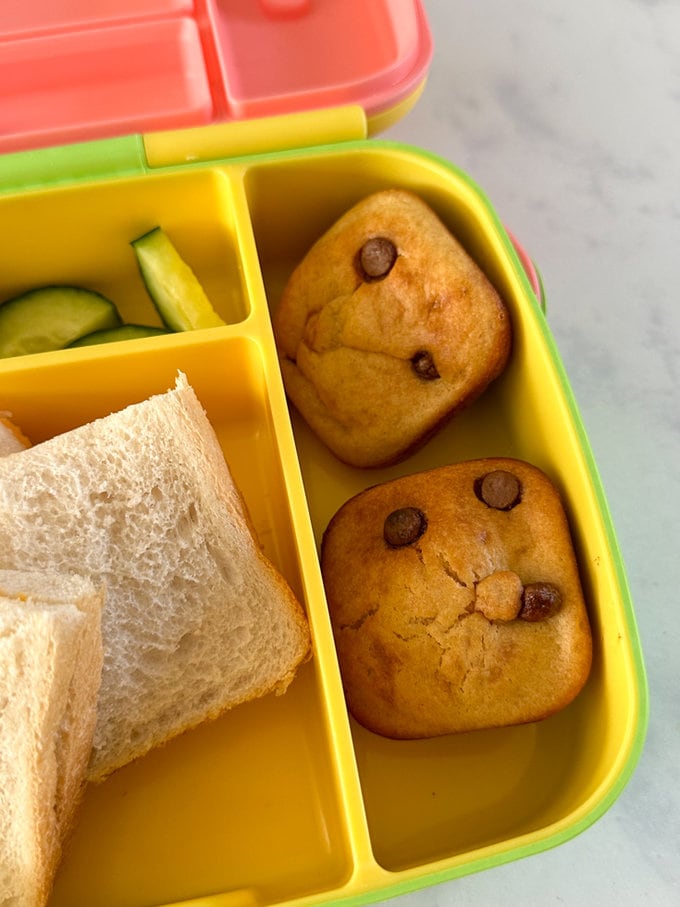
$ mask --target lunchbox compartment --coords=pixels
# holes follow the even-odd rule
[[[266,697],[186,734],[91,789],[56,886],[52,906],[146,907],[198,898],[228,907],[374,898],[478,869],[559,843],[582,830],[608,807],[628,778],[640,748],[644,722],[644,681],[624,575],[594,463],[546,319],[509,237],[486,197],[465,173],[433,156],[403,145],[359,141],[238,159],[170,165],[138,174],[0,196],[0,236],[8,263],[0,281],[1,299],[44,283],[71,282],[108,294],[126,320],[147,322],[155,315],[136,268],[129,240],[161,224],[199,277],[226,326],[0,361],[0,403],[35,442],[172,386],[177,369],[185,372],[207,410],[249,508],[261,543],[307,607],[315,653],[283,697]],[[420,741],[391,741],[360,728],[347,714],[319,568],[318,545],[331,515],[350,496],[375,482],[438,465],[490,454],[522,457],[545,469],[564,494],[594,633],[594,666],[586,688],[565,711],[540,723]],[[355,202],[374,191],[393,186],[411,189],[431,205],[488,275],[510,308],[515,340],[511,363],[490,389],[411,458],[388,470],[356,470],[337,461],[286,403],[270,321],[288,276],[316,238]]]
[[[341,887],[351,871],[349,835],[340,786],[349,766],[339,766],[333,739],[338,731],[329,715],[328,691],[321,676],[323,657],[305,665],[284,697],[272,695],[233,710],[224,717],[188,733],[117,772],[99,786],[89,786],[76,831],[55,887],[52,905],[149,905],[236,890],[249,892],[234,903],[270,903]],[[182,344],[129,344],[123,358],[112,349],[85,349],[70,357],[23,357],[24,367],[1,382],[0,399],[35,442],[171,387],[178,369],[185,372],[209,414],[264,549],[311,611],[317,610],[322,631],[325,619],[321,601],[307,602],[299,540],[306,535],[291,506],[267,384],[270,380],[260,346],[250,338],[227,336],[184,335]],[[33,369],[30,363],[43,358],[43,365]]]
[[[375,859],[385,868],[395,873],[453,858],[456,864],[562,837],[590,823],[619,786],[620,773],[634,745],[638,709],[636,657],[626,642],[627,591],[597,474],[572,396],[544,316],[509,238],[484,194],[464,172],[416,149],[374,141],[341,154],[328,150],[251,168],[245,178],[255,237],[270,303],[274,310],[288,275],[317,237],[354,203],[371,192],[397,185],[416,191],[435,210],[492,281],[511,311],[514,333],[513,352],[508,368],[480,399],[453,420],[420,451],[396,467],[358,471],[340,463],[328,452],[294,411],[292,418],[312,522],[318,543],[333,513],[352,495],[377,482],[440,465],[487,455],[524,458],[545,470],[561,491],[569,518],[595,639],[595,664],[585,689],[568,709],[540,723],[421,741],[389,741],[351,724]]]
[[[104,294],[117,306],[123,321],[157,325],[161,323],[140,274],[130,242],[155,227],[162,226],[185,261],[193,269],[217,313],[230,325],[245,319],[250,311],[249,294],[243,282],[239,233],[241,217],[237,214],[229,177],[221,171],[199,170],[187,173],[174,173],[69,186],[48,192],[11,196],[1,200],[0,240],[6,260],[12,262],[12,269],[5,269],[0,279],[0,302],[42,285],[63,284],[81,286]]]

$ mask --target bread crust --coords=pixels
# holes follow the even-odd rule
[[[5,456],[11,453],[22,451],[30,446],[30,441],[23,433],[19,427],[11,420],[11,413],[0,411],[0,456]]]
[[[405,190],[395,189],[375,193],[355,205],[318,240],[291,275],[274,316],[274,329],[285,387],[290,400],[322,441],[344,462],[361,468],[397,463],[418,448],[454,414],[477,398],[505,367],[511,349],[511,325],[507,309],[488,279],[431,209],[419,197]],[[393,244],[396,256],[383,277],[366,276],[356,258],[367,243],[386,240]],[[422,367],[423,354],[431,367]]]
[[[96,709],[102,663],[101,614],[104,597],[104,588],[96,588],[88,579],[74,575],[0,570],[0,701],[4,701],[0,729],[0,902],[42,907],[47,901],[62,853],[75,821],[85,787],[86,774],[96,721]]]
[[[491,458],[442,467],[370,488],[348,501],[333,517],[323,537],[321,559],[323,575],[349,710],[362,725],[386,737],[419,738],[540,720],[567,706],[582,688],[589,674],[592,654],[591,634],[566,516],[558,492],[544,473],[527,463],[507,458]],[[480,478],[499,469],[518,477],[522,491],[519,501],[505,509],[493,508],[478,496]],[[410,544],[391,546],[384,536],[385,517],[401,508],[412,508],[425,516],[426,530]],[[520,616],[522,589],[541,582],[558,588],[562,601],[556,613],[534,622]]]

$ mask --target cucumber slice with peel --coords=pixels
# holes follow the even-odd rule
[[[166,328],[127,323],[119,327],[95,331],[80,338],[69,345],[70,348],[74,348],[133,339],[166,335],[170,332]]]
[[[35,289],[9,299],[0,305],[0,359],[46,351],[62,349],[74,341],[94,331],[119,327],[122,321],[117,309],[111,301],[99,293],[83,288],[71,286],[48,286]]]
[[[142,277],[151,298],[164,324],[172,331],[183,331],[221,326],[226,324],[214,309],[197,277],[180,255],[170,239],[161,227],[157,227],[131,242]]]

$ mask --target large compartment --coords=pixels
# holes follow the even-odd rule
[[[568,709],[538,724],[422,741],[391,741],[373,735],[353,723],[354,741],[375,858],[384,868],[397,873],[444,861],[456,866],[495,857],[518,846],[541,846],[560,840],[594,820],[619,789],[626,764],[636,750],[636,729],[640,715],[638,657],[625,626],[632,618],[625,579],[596,470],[572,395],[546,320],[509,237],[482,191],[460,170],[418,150],[374,143],[337,152],[331,149],[251,168],[245,180],[269,303],[274,310],[287,277],[314,240],[352,204],[371,192],[397,185],[414,190],[430,204],[490,278],[510,308],[515,336],[510,366],[485,394],[407,461],[388,469],[355,470],[338,462],[294,412],[293,425],[317,544],[332,515],[348,498],[371,485],[405,474],[466,459],[497,455],[523,458],[545,470],[561,490],[569,518],[595,637],[595,665],[586,688]]]
[[[145,907],[204,897],[202,904],[257,905],[373,897],[462,873],[554,845],[583,829],[608,807],[629,776],[640,748],[644,714],[644,680],[625,578],[594,463],[546,319],[510,239],[484,194],[458,169],[414,148],[359,141],[333,146],[225,161],[164,166],[155,171],[0,196],[0,232],[7,263],[0,280],[0,300],[45,283],[77,283],[103,292],[117,303],[125,320],[150,321],[156,317],[136,268],[129,241],[154,226],[163,225],[192,266],[225,322],[225,327],[0,361],[0,403],[35,442],[170,387],[178,370],[184,370],[208,412],[266,551],[285,575],[308,609],[315,653],[284,697],[256,701],[185,735],[91,788],[55,889],[53,907]],[[566,711],[537,725],[402,743],[379,738],[355,725],[346,712],[319,569],[318,545],[330,517],[349,496],[373,483],[440,464],[489,454],[528,459],[545,470],[563,491],[595,636],[595,665],[585,690]],[[432,206],[489,276],[509,306],[516,336],[511,365],[491,389],[412,457],[390,470],[355,470],[338,463],[286,404],[270,323],[287,277],[315,239],[352,204],[374,190],[397,185],[414,190]]]

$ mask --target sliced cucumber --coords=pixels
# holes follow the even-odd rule
[[[226,324],[215,311],[200,283],[191,269],[181,257],[162,227],[157,227],[131,242],[146,288],[165,325],[173,331],[182,331],[220,326]]]
[[[0,358],[4,358],[45,351],[61,349],[81,337],[94,331],[119,327],[122,322],[115,305],[101,294],[83,288],[70,286],[48,286],[32,290],[4,302],[0,307]]]
[[[170,333],[167,329],[158,327],[135,324],[125,324],[119,327],[95,331],[76,340],[68,346],[72,348],[119,341],[164,335]]]

